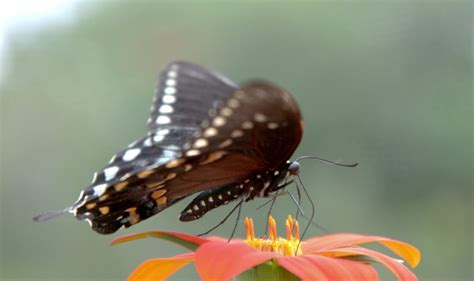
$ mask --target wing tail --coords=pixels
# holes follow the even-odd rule
[[[66,213],[70,212],[71,208],[68,208],[60,210],[55,210],[42,213],[33,217],[33,221],[38,222],[42,222],[47,221],[51,219],[55,218]]]

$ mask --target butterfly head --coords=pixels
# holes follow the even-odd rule
[[[288,170],[290,175],[297,175],[295,176],[299,175],[300,171],[300,165],[298,161],[293,161],[293,163],[292,161],[288,167]]]

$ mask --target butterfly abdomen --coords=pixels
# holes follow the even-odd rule
[[[202,192],[188,204],[188,206],[182,211],[179,219],[182,221],[190,221],[198,219],[205,215],[208,212],[220,206],[228,204],[232,201],[240,199],[244,201],[249,201],[256,197],[267,197],[279,189],[278,186],[287,176],[288,167],[290,163],[286,163],[277,169],[272,169],[259,173],[257,173],[246,179],[237,183],[226,185],[210,190]]]

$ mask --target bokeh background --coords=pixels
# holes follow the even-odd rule
[[[422,264],[415,270],[421,280],[473,280],[473,214],[472,17],[472,2],[438,2],[420,1],[348,3],[308,2],[192,2],[87,1],[74,3],[61,20],[45,25],[34,24],[10,32],[3,43],[1,93],[1,280],[123,280],[136,265],[150,257],[163,257],[184,251],[175,246],[155,240],[139,241],[116,247],[108,246],[112,238],[131,232],[160,229],[198,233],[207,230],[229,210],[221,208],[195,223],[178,223],[177,217],[187,200],[146,221],[112,236],[101,236],[90,230],[87,224],[68,215],[43,224],[32,223],[32,216],[45,210],[61,208],[75,201],[81,189],[89,183],[93,173],[104,165],[113,154],[146,133],[146,122],[158,71],[172,60],[181,59],[193,61],[217,70],[238,82],[257,77],[274,81],[291,91],[300,104],[305,120],[304,138],[295,155],[320,155],[334,160],[357,161],[361,166],[352,169],[330,166],[308,160],[302,164],[302,176],[317,206],[317,221],[332,232],[346,231],[384,235],[413,243],[423,252]],[[296,209],[288,198],[281,198],[273,212],[282,227],[285,216]],[[265,211],[255,210],[264,200],[245,205],[243,214],[254,217],[259,226],[264,225]],[[197,278],[191,265],[172,280],[192,280]],[[228,236],[233,225],[232,220],[214,234]],[[311,227],[308,236],[322,234],[321,230]],[[392,280],[385,271],[383,280]],[[302,207],[309,211],[307,201]]]

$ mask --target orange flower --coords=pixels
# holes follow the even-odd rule
[[[228,280],[236,277],[241,280],[378,280],[377,273],[371,263],[379,263],[390,269],[399,280],[408,281],[417,280],[416,276],[399,261],[379,252],[361,247],[360,245],[376,242],[386,247],[402,258],[413,267],[417,266],[420,260],[420,252],[412,245],[399,241],[379,236],[372,236],[349,233],[332,234],[313,238],[303,241],[299,241],[299,231],[298,222],[289,216],[286,222],[286,238],[278,237],[275,220],[270,215],[269,220],[268,238],[256,238],[252,219],[245,218],[246,240],[235,239],[228,243],[224,238],[216,237],[205,238],[177,232],[157,231],[133,234],[116,239],[112,241],[113,245],[141,238],[151,237],[169,240],[195,252],[178,255],[170,258],[160,258],[148,260],[135,269],[129,277],[129,281],[164,280],[189,263],[194,262],[197,272],[202,280]]]

